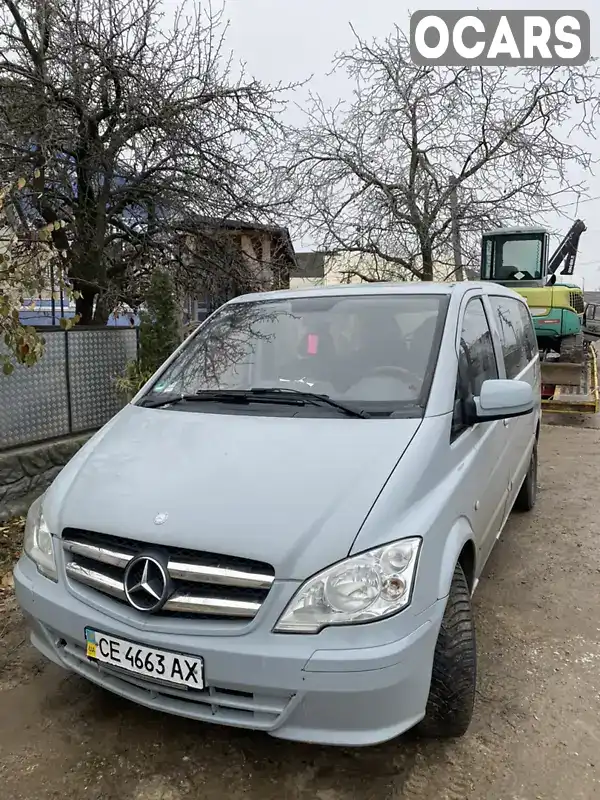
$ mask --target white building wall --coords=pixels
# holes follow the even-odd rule
[[[290,288],[297,289],[328,285],[336,285],[344,283],[362,283],[361,279],[355,274],[348,280],[347,270],[353,270],[371,277],[385,276],[385,272],[382,268],[382,262],[373,257],[355,253],[340,253],[325,258],[325,274],[323,279],[315,278],[290,278]],[[434,269],[435,280],[443,282],[450,271],[449,265],[443,264]]]

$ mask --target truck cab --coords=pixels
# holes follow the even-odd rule
[[[545,286],[548,255],[549,235],[545,228],[502,228],[484,233],[482,239],[482,252],[481,279],[493,281],[517,289],[521,294],[521,288],[528,286],[539,287]]]

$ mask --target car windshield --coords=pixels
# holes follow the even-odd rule
[[[421,415],[426,404],[447,308],[448,295],[407,293],[402,292],[372,296],[347,294],[235,302],[225,305],[202,326],[153,385],[144,400],[175,394],[188,396],[206,392],[241,392],[260,389],[290,390],[323,394],[347,406],[377,414],[405,413],[409,416]],[[319,414],[319,408],[311,407],[310,413]],[[194,410],[201,410],[199,404],[194,404]]]

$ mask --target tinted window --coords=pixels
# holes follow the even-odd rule
[[[489,298],[495,312],[501,341],[507,377],[514,378],[524,369],[533,356],[529,339],[526,333],[523,316],[520,308],[521,302],[509,297],[494,296]]]
[[[489,326],[483,303],[479,298],[469,301],[464,314],[461,336],[461,344],[459,358],[459,375],[463,396],[479,396],[482,384],[485,380],[498,378],[498,370]]]
[[[524,303],[518,303],[519,309],[523,323],[524,337],[527,357],[529,362],[538,352],[538,346],[535,331],[530,313],[528,309]]]
[[[471,398],[480,394],[481,386],[485,380],[498,378],[497,364],[487,317],[481,299],[470,300],[464,313],[461,334],[457,382],[452,423],[451,440],[457,438],[467,427],[465,405]]]
[[[225,306],[201,328],[154,385],[151,394],[274,388],[320,393],[375,413],[389,414],[397,411],[421,416],[426,403],[447,309],[447,295],[401,293],[374,295],[334,295],[233,303]],[[322,413],[317,406],[313,413]]]

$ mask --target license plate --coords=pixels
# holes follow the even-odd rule
[[[196,689],[203,689],[203,659],[144,646],[87,628],[85,632],[87,657],[97,662],[104,663],[137,675]]]

